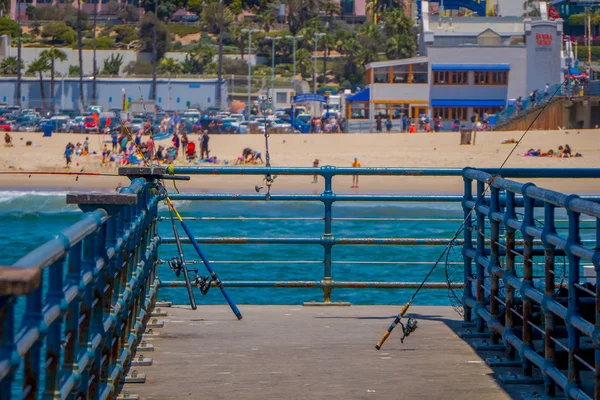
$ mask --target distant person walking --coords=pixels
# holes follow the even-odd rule
[[[359,186],[358,187],[359,176],[357,175],[353,175],[353,179],[351,188],[358,188]],[[353,168],[360,168],[361,165],[357,158],[354,158],[352,165]]]
[[[390,117],[388,117],[388,119],[386,121],[386,129],[387,133],[390,133],[392,128],[392,122]]]
[[[319,160],[317,159],[316,158],[313,162],[313,168],[318,168],[319,166]],[[318,181],[318,174],[314,174],[312,183],[317,183]]]
[[[201,144],[200,158],[203,159],[208,159],[209,157],[209,148],[208,146],[210,138],[208,134],[208,131],[205,130],[202,137]],[[206,153],[206,157],[204,156]]]

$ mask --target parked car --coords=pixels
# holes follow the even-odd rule
[[[130,121],[130,128],[132,132],[132,133],[136,133],[139,131],[143,130],[144,124],[145,124],[145,120],[140,118],[135,118]]]
[[[67,116],[62,115],[58,116],[55,116],[50,118],[50,119],[53,123],[55,126],[55,131],[58,132],[69,132],[70,128],[70,118]]]
[[[0,119],[0,130],[7,132],[11,132],[13,129],[11,122],[5,119]]]
[[[230,118],[236,119],[240,122],[242,122],[246,120],[244,115],[242,114],[232,114],[231,113]]]
[[[16,114],[20,113],[22,107],[13,105],[14,106],[10,106],[6,107],[7,110],[12,113],[16,113]]]
[[[69,133],[83,133],[85,132],[84,121],[86,117],[82,116],[76,116],[75,118],[70,121],[69,129]]]
[[[37,131],[37,127],[38,125],[35,120],[27,120],[29,121],[24,121],[20,124],[16,124],[14,127],[14,131],[21,132],[33,132]]]
[[[86,133],[94,133],[98,132],[98,125],[94,117],[92,116],[86,116],[84,120],[84,128]]]

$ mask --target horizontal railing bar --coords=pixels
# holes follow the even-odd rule
[[[422,282],[364,282],[342,281],[222,281],[224,287],[239,288],[320,288],[325,287],[341,289],[345,288],[362,289],[374,288],[381,289],[414,289],[420,286]],[[182,288],[186,287],[186,281],[160,281],[160,287],[178,288]],[[426,282],[423,287],[425,289],[449,289],[448,282]],[[464,283],[452,283],[449,288],[464,288]],[[211,286],[216,287],[213,281]]]
[[[286,220],[295,221],[323,221],[324,217],[299,217],[295,218],[277,217],[182,217],[183,220],[212,221],[230,221],[234,220],[247,221],[288,221]],[[460,218],[387,218],[365,217],[348,218],[342,217],[340,218],[330,218],[334,221],[418,221],[425,222],[429,221],[438,222],[460,222],[464,220]],[[159,217],[158,221],[170,221],[171,219],[167,217]]]
[[[290,244],[321,245],[328,243],[335,245],[405,245],[428,246],[434,246],[449,245],[451,238],[346,238],[290,237],[285,238],[275,237],[266,237],[262,238],[254,237],[196,237],[196,241],[201,244]],[[160,244],[176,244],[175,237],[163,237]],[[181,243],[186,244],[191,244],[189,238],[180,238]],[[463,239],[455,239],[454,244],[459,245],[463,244]]]
[[[208,260],[212,264],[323,264],[323,260]],[[332,261],[331,264],[342,264],[365,265],[432,265],[435,261],[426,262],[428,261]],[[202,262],[195,260],[186,260],[186,264],[191,265],[202,264]],[[455,265],[463,265],[463,262],[448,262],[444,264]],[[159,260],[158,264],[166,264],[169,260]]]
[[[209,167],[174,166],[171,171],[175,174],[194,175],[264,175],[268,173],[276,175],[318,175],[325,176],[348,175],[402,176],[453,176],[460,177],[463,172],[467,173],[480,171],[487,174],[498,174],[499,168],[481,168],[477,170],[456,168],[358,168],[325,166],[320,168],[300,167]],[[565,169],[557,168],[540,169],[536,168],[503,168],[501,172],[503,177],[522,178],[600,178],[600,168],[569,168]]]
[[[311,194],[270,194],[269,201],[309,201],[320,202],[324,201],[345,202],[381,202],[385,201],[396,202],[449,202],[460,203],[464,197],[457,195],[362,195],[340,194],[331,195]],[[169,197],[175,201],[181,200],[204,201],[267,201],[267,194],[248,194],[226,193],[169,193]]]

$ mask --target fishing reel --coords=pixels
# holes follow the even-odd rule
[[[180,259],[176,257],[173,257],[172,259],[167,262],[172,271],[174,272],[177,277],[179,277],[183,269],[183,265]]]
[[[194,278],[194,283],[198,288],[200,291],[202,295],[206,295],[208,292],[211,286],[212,281],[208,276],[204,277],[204,278],[198,275]]]
[[[405,338],[406,338],[418,328],[418,322],[417,320],[409,317],[405,325],[401,322],[400,321],[401,328],[402,326],[403,335],[400,339],[401,343],[403,343]]]

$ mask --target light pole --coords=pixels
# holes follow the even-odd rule
[[[260,32],[255,29],[242,29],[241,32],[248,34],[248,85],[247,83],[248,88],[247,90],[248,94],[247,113],[248,121],[250,120],[251,108],[251,37],[252,33]]]
[[[274,70],[275,66],[275,42],[282,39],[282,37],[266,37],[266,41],[267,40],[271,41],[272,45],[272,66],[271,93],[271,105],[274,110],[274,106],[275,102],[274,91],[274,84],[275,74]]]
[[[318,38],[326,36],[326,34],[324,33],[315,33],[314,36],[315,42],[314,57],[313,78],[313,94],[316,94],[317,88],[317,80],[316,76],[317,72],[317,50]],[[315,103],[314,116],[316,116],[317,108],[316,101]]]
[[[21,5],[22,1],[17,0],[17,19],[18,25],[17,48],[17,79],[16,98],[15,105],[22,106],[22,94],[21,90],[22,82],[22,53],[21,30]]]
[[[305,36],[301,35],[296,35],[298,36],[285,36],[286,39],[288,39],[292,40],[293,46],[293,85],[294,95],[296,92],[296,40],[302,39]]]
[[[223,51],[223,41],[224,19],[224,4],[223,0],[220,0],[220,18],[219,37],[218,60],[218,77],[216,99],[216,105],[220,110],[222,106],[222,95],[221,91],[222,79],[222,73]]]
[[[158,0],[154,0],[154,18],[153,35],[152,64],[152,93],[151,100],[154,100],[156,103],[157,97],[157,81],[156,83],[157,75],[156,77],[157,71],[157,36],[158,14],[157,16],[158,10]]]

